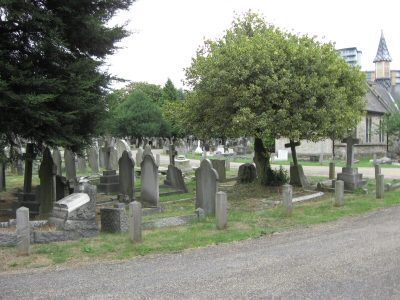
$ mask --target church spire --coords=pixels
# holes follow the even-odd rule
[[[375,63],[378,62],[387,61],[391,62],[392,60],[392,59],[389,53],[385,39],[383,33],[383,29],[381,32],[381,36],[377,52],[376,56],[373,62]]]

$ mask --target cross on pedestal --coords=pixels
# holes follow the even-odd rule
[[[29,143],[28,142],[26,151],[27,152],[22,155],[22,159],[25,160],[25,164],[24,185],[24,192],[27,193],[31,193],[32,189],[32,180],[33,162],[36,158],[36,153],[33,152],[34,148],[32,147],[35,146],[31,143]]]
[[[295,147],[301,145],[300,142],[295,142],[292,140],[290,140],[290,143],[284,144],[285,149],[290,147],[291,149],[293,161],[294,165],[297,165],[297,158],[296,151]]]
[[[360,141],[359,139],[355,139],[353,136],[349,136],[340,142],[345,143],[346,143],[346,148],[347,152],[346,159],[346,167],[349,168],[354,168],[354,145],[360,143]]]
[[[169,148],[169,152],[170,164],[174,166],[175,166],[175,156],[179,155],[177,154],[179,153],[175,150],[175,146],[174,145],[170,145]]]

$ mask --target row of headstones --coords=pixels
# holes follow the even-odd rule
[[[292,197],[293,193],[292,190],[292,186],[288,184],[284,184],[282,191],[282,199],[283,197],[282,203],[283,215],[289,217],[292,215]],[[344,205],[344,181],[340,180],[336,180],[334,183],[335,190],[335,194],[334,207],[340,207]],[[376,199],[384,199],[384,174],[376,174]]]

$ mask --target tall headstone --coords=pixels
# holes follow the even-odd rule
[[[54,163],[57,167],[57,175],[63,176],[62,175],[62,158],[60,150],[59,150],[57,146],[53,151],[53,161]]]
[[[86,158],[85,156],[82,157],[78,156],[77,161],[78,167],[78,171],[81,173],[85,173],[85,174],[87,173],[87,169]]]
[[[212,167],[217,171],[219,179],[218,181],[221,182],[226,182],[226,172],[225,161],[223,160],[219,160],[211,159]]]
[[[201,163],[199,168],[195,170],[196,184],[196,208],[202,208],[206,214],[214,216],[215,214],[215,204],[216,194],[218,191],[218,186],[217,182],[219,178],[217,171],[213,168],[210,160],[204,159]]]
[[[6,164],[0,162],[0,192],[6,190],[6,182],[5,169],[7,169],[3,166]]]
[[[119,165],[118,164],[119,159],[118,154],[118,153],[115,147],[111,147],[112,149],[110,157],[111,169],[112,170],[118,170]]]
[[[134,186],[135,174],[134,170],[135,164],[131,151],[124,150],[120,159],[119,160],[119,193],[124,195],[128,195],[130,201],[134,200],[135,196],[135,190]]]
[[[44,151],[42,160],[39,171],[40,185],[40,205],[39,212],[41,217],[49,217],[53,209],[54,202],[56,202],[56,193],[55,178],[57,171],[57,167],[54,163],[49,148],[46,148]]]
[[[337,173],[337,180],[342,180],[344,183],[344,188],[347,190],[355,190],[366,185],[367,181],[362,179],[362,174],[358,174],[358,168],[354,168],[354,145],[359,143],[359,139],[354,139],[352,134],[345,139],[341,142],[347,144],[346,151],[347,152],[346,159],[346,167],[342,168],[342,173]]]
[[[87,151],[88,153],[89,165],[91,169],[91,173],[94,174],[96,174],[100,172],[99,159],[99,155],[97,147],[90,147]]]
[[[145,155],[143,160],[141,164],[141,201],[145,206],[150,207],[159,207],[159,184],[158,167],[154,160],[154,157],[151,155]]]
[[[329,179],[334,179],[335,177],[335,162],[330,162],[329,165]]]
[[[71,182],[74,183],[76,176],[76,164],[75,155],[73,151],[69,149],[66,149],[64,155],[65,164],[66,168],[66,177],[67,181],[71,183]]]

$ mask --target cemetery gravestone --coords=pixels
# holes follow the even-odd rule
[[[39,211],[41,217],[49,217],[53,209],[53,205],[56,200],[56,185],[55,187],[56,182],[55,178],[57,171],[57,167],[54,163],[49,148],[46,148],[44,151],[41,165],[39,170],[40,186],[40,192],[41,190],[40,199],[40,206]]]
[[[168,166],[166,181],[165,179],[164,183],[165,185],[170,186],[174,189],[183,191],[187,193],[188,191],[187,187],[184,180],[182,172],[178,167],[171,165]]]
[[[117,143],[117,147],[116,147],[118,155],[118,160],[122,157],[123,151],[130,151],[130,148],[128,144],[125,140],[119,140]]]
[[[138,151],[137,149],[136,158],[136,166],[139,167],[141,166],[141,163],[143,159],[143,151],[142,147],[139,147]]]
[[[134,185],[135,175],[134,171],[135,163],[134,158],[133,160],[131,151],[124,150],[120,159],[119,160],[119,193],[124,195],[128,195],[130,201],[134,200],[135,196],[135,190]]]
[[[59,150],[57,146],[53,151],[53,161],[54,163],[57,167],[57,175],[63,176],[62,175],[62,158],[60,150]]]
[[[85,174],[87,173],[87,169],[86,158],[84,157],[78,157],[77,160],[78,165],[78,169],[80,173],[85,173]]]
[[[301,186],[304,188],[308,187],[310,184],[305,175],[302,166],[297,163],[296,150],[295,146],[300,146],[300,142],[295,142],[291,141],[290,143],[283,145],[287,148],[290,147],[292,151],[293,163],[294,164],[290,166],[290,184],[292,185]]]
[[[175,156],[179,155],[177,154],[179,153],[175,150],[175,146],[174,145],[170,145],[169,148],[169,153],[170,165],[176,166],[175,165]]]
[[[76,168],[75,155],[71,150],[67,149],[66,149],[64,154],[64,158],[66,167],[66,178],[68,183],[71,190],[73,190],[75,186],[76,174]]]
[[[158,167],[156,164],[152,155],[145,155],[143,160],[141,164],[141,201],[145,206],[150,207],[159,207],[159,186]]]
[[[17,221],[17,247],[18,251],[17,256],[28,255],[30,254],[30,236],[29,213],[29,209],[25,207],[20,207],[22,208],[17,209],[16,213]]]
[[[214,216],[215,214],[215,204],[216,194],[218,191],[218,187],[217,182],[219,178],[217,171],[213,169],[211,161],[205,158],[201,163],[199,168],[195,170],[196,182],[196,208],[202,208],[206,214]]]
[[[91,172],[92,174],[96,174],[100,172],[99,159],[99,154],[97,148],[98,147],[90,147],[87,152],[88,152],[89,166],[90,164]]]
[[[124,232],[128,231],[129,226],[129,222],[127,214],[126,215],[125,205],[117,205],[113,208],[100,208],[101,222],[101,231],[111,233]]]
[[[226,161],[217,159],[218,160],[213,159],[211,160],[210,160],[212,164],[212,167],[217,171],[219,179],[218,181],[221,182],[226,182],[226,175],[225,162]]]
[[[337,173],[337,180],[342,180],[344,183],[344,188],[351,191],[357,189],[366,185],[366,180],[362,180],[362,174],[358,174],[358,168],[354,168],[354,145],[359,143],[359,139],[354,139],[353,136],[349,136],[341,142],[347,144],[346,151],[347,152],[346,159],[346,167],[342,167],[342,173]]]

